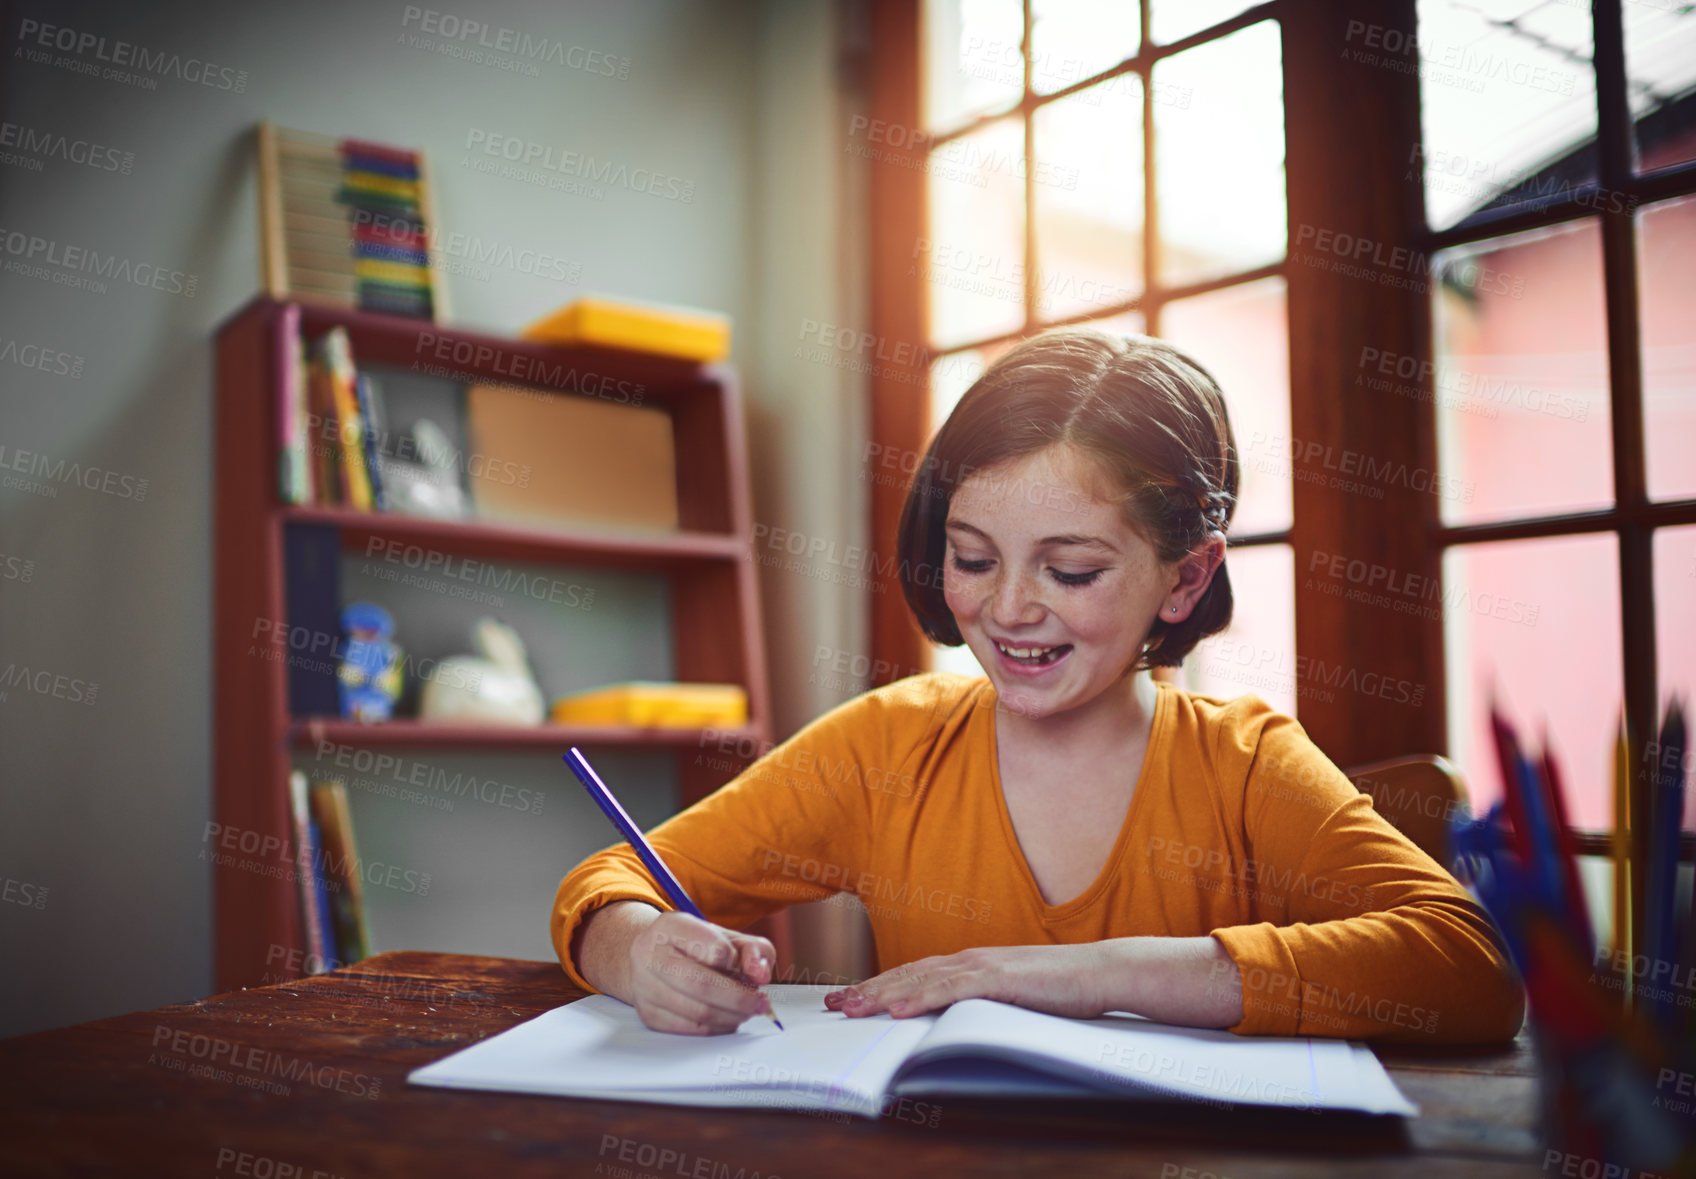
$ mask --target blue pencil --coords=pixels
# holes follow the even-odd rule
[[[1671,974],[1679,960],[1676,927],[1677,883],[1684,791],[1682,765],[1685,743],[1685,724],[1681,706],[1675,701],[1669,708],[1663,722],[1652,783],[1655,787],[1651,807],[1650,851],[1646,889],[1645,953],[1648,959],[1651,981]],[[1669,987],[1653,986],[1646,1006],[1658,1023],[1669,1032],[1675,1031],[1676,1008],[1671,999],[1658,996],[1671,993]]]
[[[631,845],[645,865],[679,910],[705,921],[705,916],[635,824],[577,747],[573,747],[562,757],[584,785],[587,791],[614,825]],[[770,1008],[769,999],[767,1013],[780,1030],[784,1027]]]
[[[1515,750],[1513,757],[1517,773],[1515,782],[1521,802],[1521,812],[1526,821],[1531,857],[1524,866],[1529,877],[1535,882],[1540,897],[1554,913],[1563,915],[1568,911],[1569,899],[1565,897],[1564,881],[1561,869],[1561,848],[1549,806],[1549,791],[1535,762],[1523,752]]]

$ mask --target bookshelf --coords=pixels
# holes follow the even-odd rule
[[[213,821],[260,846],[292,846],[288,785],[293,750],[324,740],[357,747],[561,755],[566,748],[647,750],[675,757],[681,804],[688,805],[729,780],[724,765],[769,742],[771,723],[741,402],[731,368],[600,349],[566,349],[352,309],[297,304],[301,335],[311,341],[338,324],[348,332],[358,365],[416,370],[421,358],[459,382],[491,381],[523,386],[545,396],[574,397],[573,373],[642,385],[642,403],[667,412],[674,435],[679,524],[675,532],[651,535],[422,517],[283,503],[278,492],[278,398],[292,345],[287,302],[260,296],[225,321],[216,334],[215,399]],[[362,550],[373,541],[398,541],[461,557],[604,569],[658,577],[666,583],[675,679],[742,684],[749,696],[749,721],[739,729],[713,734],[713,758],[699,757],[708,735],[701,731],[553,725],[524,728],[441,724],[402,718],[374,726],[344,721],[330,709],[295,710],[302,696],[288,637],[299,629],[331,627],[340,590],[335,556]],[[255,984],[281,964],[304,961],[305,935],[298,888],[290,877],[213,863],[214,967],[219,991]],[[317,574],[302,573],[302,553],[321,559]],[[781,915],[762,932],[786,941]],[[465,604],[465,634],[482,609]]]

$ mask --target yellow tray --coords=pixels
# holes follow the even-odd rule
[[[666,309],[593,297],[580,298],[523,329],[523,338],[566,346],[595,346],[631,350],[704,362],[720,361],[729,355],[731,323],[729,316],[711,312]]]
[[[741,686],[730,684],[705,684],[635,681],[577,693],[554,700],[549,716],[554,723],[585,725],[623,725],[666,728],[738,727],[748,723],[747,694]]]

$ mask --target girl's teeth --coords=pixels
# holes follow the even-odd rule
[[[1032,648],[1014,648],[996,644],[1000,650],[1012,657],[1026,662],[1041,663],[1051,662],[1062,648],[1058,647]]]

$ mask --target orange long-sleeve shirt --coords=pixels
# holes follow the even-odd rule
[[[1214,936],[1241,971],[1245,1016],[1233,1032],[1457,1042],[1509,1039],[1521,1023],[1522,994],[1482,912],[1451,876],[1389,824],[1289,718],[1251,696],[1225,702],[1160,684],[1145,760],[1116,844],[1098,878],[1078,896],[1058,905],[1046,904],[1021,852],[1001,791],[994,728],[997,698],[990,681],[934,672],[866,693],[813,722],[712,795],[653,829],[650,841],[710,921],[736,929],[787,905],[852,891],[869,911],[880,969],[977,946],[1076,943],[1135,935]],[[587,987],[569,953],[574,930],[593,909],[623,898],[674,908],[626,844],[593,854],[562,880],[550,923],[560,962],[576,982]]]

